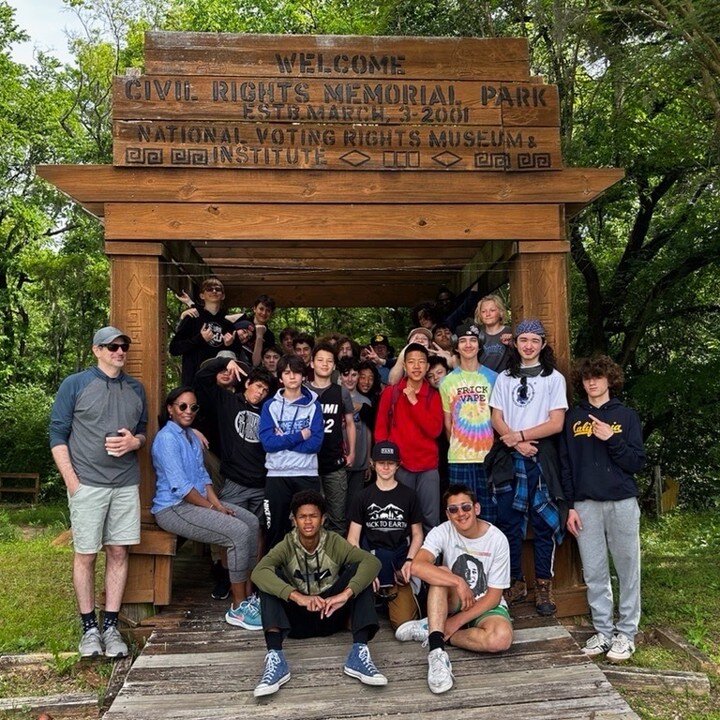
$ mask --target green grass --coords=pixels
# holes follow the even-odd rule
[[[67,525],[67,509],[60,505],[31,508],[0,508],[0,643],[0,653],[44,652],[57,653],[75,650],[79,634],[79,625],[71,576],[72,552],[71,547],[54,547],[51,542]],[[103,554],[98,557],[98,577],[102,578]]]
[[[643,626],[671,626],[685,636],[687,640],[711,657],[716,663],[720,663],[720,550],[720,516],[712,512],[701,513],[675,512],[655,521],[642,523],[643,576],[642,581]]]

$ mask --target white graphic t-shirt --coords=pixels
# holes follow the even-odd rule
[[[551,410],[559,409],[568,410],[565,379],[560,372],[554,369],[549,376],[521,377],[511,377],[506,370],[497,377],[490,400],[490,406],[501,410],[506,424],[514,431],[521,431],[541,424],[547,421]]]
[[[488,523],[487,531],[480,538],[467,538],[459,534],[450,521],[446,521],[429,532],[422,547],[436,557],[443,554],[443,565],[449,568],[455,574],[464,578],[473,592],[476,600],[486,593],[488,588],[504,589],[510,587],[510,567],[509,546],[505,535],[493,525]],[[502,598],[500,604],[506,606],[505,602]]]

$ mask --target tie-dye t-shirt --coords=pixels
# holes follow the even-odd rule
[[[493,444],[493,432],[491,420],[490,396],[497,376],[495,372],[481,365],[477,371],[467,371],[457,368],[443,379],[439,388],[444,412],[452,414],[452,430],[448,458],[448,463],[478,463],[483,461]]]

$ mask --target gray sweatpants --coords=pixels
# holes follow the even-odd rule
[[[423,531],[425,535],[433,528],[439,524],[439,506],[440,502],[439,473],[437,469],[420,472],[412,472],[400,466],[396,472],[396,480],[416,491],[423,518]]]
[[[640,555],[639,524],[640,512],[636,497],[618,501],[579,501],[574,504],[583,528],[577,540],[582,562],[584,579],[587,585],[587,595],[595,630],[608,638],[612,638],[614,627],[633,641],[637,632],[641,612],[640,593]],[[619,582],[618,622],[615,627],[613,621],[613,600],[608,555],[608,549],[613,561]]]
[[[234,511],[235,515],[228,515],[209,508],[201,507],[182,500],[178,505],[163,509],[155,515],[156,522],[162,529],[191,540],[219,545],[227,549],[228,568],[231,583],[245,582],[256,562],[258,549],[259,522],[256,516],[244,508],[228,503],[222,503],[228,508]]]

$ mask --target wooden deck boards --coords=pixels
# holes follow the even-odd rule
[[[427,650],[416,643],[398,644],[386,622],[370,646],[378,668],[390,679],[387,687],[367,687],[343,674],[342,667],[351,642],[349,632],[325,638],[286,641],[285,650],[293,677],[276,695],[256,700],[251,693],[260,675],[265,649],[262,634],[228,626],[223,621],[224,604],[205,599],[209,595],[204,562],[196,557],[178,563],[177,601],[157,618],[146,621],[156,627],[107,714],[105,720],[234,720],[251,713],[254,720],[389,720],[457,720],[491,720],[504,716],[513,720],[601,718],[638,719],[595,664],[586,660],[568,631],[553,620],[539,619],[529,607],[518,609],[513,647],[499,655],[478,655],[454,648],[449,649],[456,681],[452,691],[434,696],[427,687]]]

